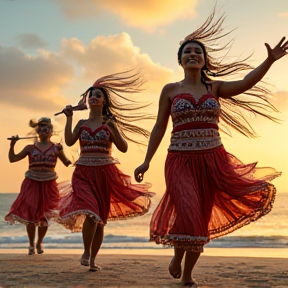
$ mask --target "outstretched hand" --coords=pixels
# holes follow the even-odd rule
[[[277,45],[272,49],[268,43],[265,43],[265,45],[267,49],[268,54],[268,58],[269,58],[273,61],[275,61],[279,59],[288,54],[288,41],[285,41],[286,38],[284,36]]]
[[[143,178],[144,178],[144,174],[149,168],[149,163],[144,162],[144,163],[137,168],[135,169],[134,174],[135,179],[138,183],[142,182]]]

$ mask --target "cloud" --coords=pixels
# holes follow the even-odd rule
[[[10,106],[27,107],[27,109],[37,109],[41,110],[54,109],[58,109],[63,106],[64,98],[59,96],[60,88],[67,83],[73,75],[73,71],[72,66],[67,64],[58,56],[54,54],[41,54],[33,58],[17,48],[0,46],[0,84],[1,88],[0,103]]]
[[[101,17],[101,15],[108,12],[119,17],[123,23],[129,26],[140,28],[147,31],[153,31],[155,28],[168,25],[179,19],[182,19],[195,16],[196,15],[195,8],[199,0],[178,0],[177,2],[173,0],[143,0],[139,1],[131,0],[85,0],[81,1],[75,0],[54,0],[60,7],[64,14],[73,19],[80,19],[88,17]]]
[[[104,75],[128,70],[141,68],[148,87],[151,91],[157,91],[158,94],[164,84],[172,80],[173,71],[158,64],[154,63],[148,54],[141,54],[140,48],[134,45],[130,37],[127,33],[120,33],[122,34],[106,37],[100,36],[92,40],[88,46],[84,46],[80,40],[75,38],[62,40],[61,55],[65,58],[75,61],[80,68],[81,66],[82,77],[90,81],[92,85],[94,80]]]
[[[17,38],[19,42],[20,46],[21,46],[24,48],[34,48],[38,49],[39,48],[43,48],[47,46],[47,42],[46,44],[38,35],[31,33],[27,33],[25,34],[21,34],[17,36]]]
[[[48,114],[59,111],[68,103],[76,104],[79,100],[78,96],[98,78],[105,75],[132,69],[141,69],[145,80],[146,95],[149,93],[157,93],[158,96],[164,84],[171,81],[173,76],[173,71],[153,62],[149,55],[141,53],[140,49],[134,45],[130,37],[126,32],[121,34],[107,37],[101,36],[94,39],[86,46],[77,38],[65,39],[62,40],[61,48],[58,53],[52,53],[47,50],[38,50],[38,54],[33,57],[25,53],[18,48],[0,46],[0,84],[1,88],[0,103],[3,107],[17,107],[23,109],[49,112]]]

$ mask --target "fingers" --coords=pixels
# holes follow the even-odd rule
[[[272,50],[272,49],[268,43],[265,43],[265,45],[267,49],[268,53],[270,53],[268,52]]]
[[[68,105],[62,110],[63,112],[66,116],[66,117],[70,117],[73,116],[73,112],[72,107],[71,105]]]
[[[136,169],[134,173],[135,180],[139,183],[143,181],[144,173],[138,172],[138,169]]]
[[[15,136],[13,136],[9,138],[6,139],[11,140],[10,145],[14,145],[19,139],[19,136],[17,135]]]
[[[287,37],[282,37],[282,38],[278,44],[277,46],[281,46],[284,41],[286,38]]]

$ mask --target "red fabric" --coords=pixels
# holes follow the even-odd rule
[[[24,224],[33,223],[37,226],[48,226],[48,220],[52,217],[51,210],[56,209],[60,198],[58,190],[56,180],[42,181],[38,181],[27,178],[26,177],[22,183],[21,190],[18,196],[12,205],[9,213],[5,216],[5,220],[12,224],[16,221]]]
[[[270,168],[256,168],[256,163],[245,165],[232,155],[226,152],[223,146],[212,150],[193,152],[169,152],[167,158],[165,166],[166,192],[151,218],[150,233],[151,239],[159,243],[165,244],[196,252],[203,251],[203,246],[211,239],[230,233],[268,213],[272,207],[276,191],[275,187],[268,182],[281,174]]]
[[[57,221],[73,232],[77,232],[82,230],[83,223],[87,215],[93,218],[95,222],[106,224],[107,220],[115,220],[144,214],[148,211],[151,202],[149,198],[154,194],[147,191],[151,184],[131,184],[131,178],[123,173],[113,164],[109,165],[95,166],[88,166],[76,165],[72,180],[72,185],[60,185],[60,193],[62,198],[59,203],[60,211],[59,215],[60,217]]]

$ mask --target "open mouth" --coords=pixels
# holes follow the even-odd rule
[[[190,58],[192,59],[189,59],[187,63],[198,63],[198,60],[194,58]]]

